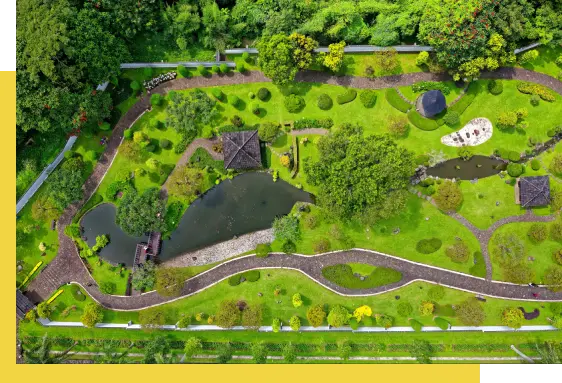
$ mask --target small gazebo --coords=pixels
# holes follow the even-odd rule
[[[548,176],[534,176],[532,177],[521,177],[517,183],[518,189],[518,196],[516,193],[516,198],[519,197],[519,202],[522,207],[531,207],[544,206],[550,204],[550,185]]]
[[[426,92],[419,97],[416,102],[416,108],[419,113],[423,116],[427,118],[431,118],[440,113],[446,108],[446,100],[444,94],[439,90],[431,90]]]
[[[257,129],[251,131],[230,132],[222,134],[224,159],[224,165],[225,169],[253,169],[262,167],[260,146]]]

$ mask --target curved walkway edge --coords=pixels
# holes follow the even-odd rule
[[[80,257],[73,241],[63,233],[65,228],[71,222],[73,217],[92,195],[108,170],[116,154],[125,129],[129,128],[150,106],[149,96],[142,96],[125,114],[116,125],[103,153],[91,175],[84,184],[84,199],[68,206],[59,219],[58,229],[59,249],[56,257],[28,286],[26,295],[36,302],[47,299],[60,285],[73,281],[86,285],[95,286],[95,282]],[[351,86],[358,88],[382,89],[391,87],[411,85],[420,81],[442,81],[451,79],[450,75],[421,72],[377,78],[372,80],[364,77],[343,76],[338,77],[322,72],[304,71],[297,74],[295,81]],[[177,90],[244,83],[267,82],[271,81],[258,71],[252,71],[245,73],[230,73],[226,75],[207,78],[201,76],[177,79],[164,83],[153,89],[152,93],[164,94],[172,90]],[[500,68],[497,72],[483,73],[481,77],[488,78],[517,79],[534,82],[550,87],[562,96],[562,83],[547,75],[519,68]],[[160,298],[143,298],[147,296],[152,297],[151,293],[135,297],[106,298],[95,288],[90,288],[89,292],[110,308],[135,309],[165,302]],[[292,268],[292,261],[302,258],[276,255],[260,261],[253,261],[251,267],[258,268],[269,267],[267,263],[272,261],[273,267]],[[498,286],[493,282],[485,282],[489,287],[483,285],[474,290],[470,289],[470,283],[466,286],[468,290],[491,296],[493,291],[503,297],[508,297],[511,293],[523,300],[530,295],[529,288],[510,292],[495,291],[489,286]],[[190,294],[201,289],[194,289],[193,283],[201,283],[203,274],[186,282],[185,292]],[[447,280],[454,273],[442,271],[440,275],[431,276],[428,280],[437,283]],[[405,275],[406,279],[426,278],[425,269],[419,269]],[[302,264],[303,270],[299,270],[312,277],[316,275],[312,270],[318,273],[317,267],[311,264]],[[213,272],[211,281],[224,275],[231,275],[222,269]],[[560,294],[548,293],[555,300],[561,299]],[[241,271],[249,268],[244,266],[243,262],[237,265]],[[459,284],[452,283],[454,288],[464,288]]]

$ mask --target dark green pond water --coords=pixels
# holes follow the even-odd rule
[[[501,170],[497,167],[503,164],[503,161],[484,156],[477,155],[479,156],[473,156],[470,160],[466,161],[460,158],[448,160],[434,167],[428,168],[426,172],[428,176],[451,179],[471,180],[477,178],[483,178],[498,174]]]
[[[231,180],[223,181],[192,203],[183,216],[177,228],[172,234],[170,239],[163,241],[160,259],[165,260],[190,251],[231,239],[236,236],[271,227],[274,217],[288,214],[297,201],[312,202],[311,195],[281,180],[273,182],[270,174],[254,172],[240,175]],[[115,223],[116,209],[113,205],[103,204],[88,212],[81,221],[88,244],[93,245],[98,234],[109,234],[110,242],[99,254],[112,263],[123,263],[128,266],[132,265],[136,243],[147,240],[146,236],[135,238],[124,233]]]

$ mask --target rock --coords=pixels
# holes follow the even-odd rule
[[[257,297],[261,297],[264,295],[260,292],[259,291],[257,295],[259,296]]]
[[[392,234],[395,235],[399,234],[400,233],[400,229],[401,228],[397,227],[393,229]]]
[[[535,259],[535,257],[529,256],[528,259],[530,261],[534,261]]]
[[[425,220],[428,221],[431,219],[429,217],[425,217]]]
[[[195,261],[197,260],[197,257],[192,257],[192,260]]]
[[[363,280],[364,282],[365,278],[364,276],[360,276],[359,278],[362,282]]]
[[[496,201],[496,206],[499,206],[500,205],[500,201]]]
[[[20,264],[19,266],[18,264],[17,269],[18,272],[22,270],[23,268]]]
[[[397,294],[395,297],[396,300],[399,300],[400,298],[399,294],[398,296]]]

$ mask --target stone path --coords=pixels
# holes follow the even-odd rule
[[[126,297],[104,296],[95,287],[95,283],[79,255],[75,245],[71,239],[64,234],[64,228],[71,223],[73,217],[94,193],[111,164],[123,137],[124,130],[128,128],[145,112],[150,108],[149,95],[141,97],[125,114],[116,125],[103,153],[93,172],[84,184],[84,198],[66,208],[58,222],[59,251],[55,258],[28,286],[26,295],[36,302],[47,299],[58,286],[73,281],[78,282],[86,286],[91,285],[89,289],[92,295],[110,307],[139,308],[158,303],[161,298],[150,298],[157,294],[148,293],[138,297]],[[333,76],[326,72],[305,71],[297,73],[296,82],[313,82],[362,88],[379,89],[411,85],[420,81],[444,81],[452,79],[449,75],[421,72],[370,79],[365,77],[343,76]],[[154,88],[151,93],[165,94],[171,90],[178,90],[201,87],[228,85],[244,83],[269,82],[262,72],[250,71],[245,73],[231,73],[220,76],[184,78],[171,80]],[[562,95],[562,83],[549,76],[519,68],[502,68],[495,72],[482,74],[482,78],[518,79],[535,82],[548,86]],[[186,282],[190,284],[187,291],[194,288],[193,283],[202,283],[198,278]],[[414,274],[406,278],[414,278],[413,275],[424,276],[425,269],[419,269],[420,274]],[[488,256],[487,265],[488,276],[491,276],[491,267]],[[271,257],[266,259],[282,259],[282,257]],[[307,265],[303,272],[306,272],[311,265]],[[213,275],[220,276],[217,271],[213,271]],[[487,254],[487,248],[483,247],[482,251]],[[274,267],[284,267],[282,263]],[[522,291],[512,292],[519,295]],[[442,273],[452,273],[443,270]],[[484,294],[484,289],[478,291]],[[259,261],[256,266],[261,266]]]

